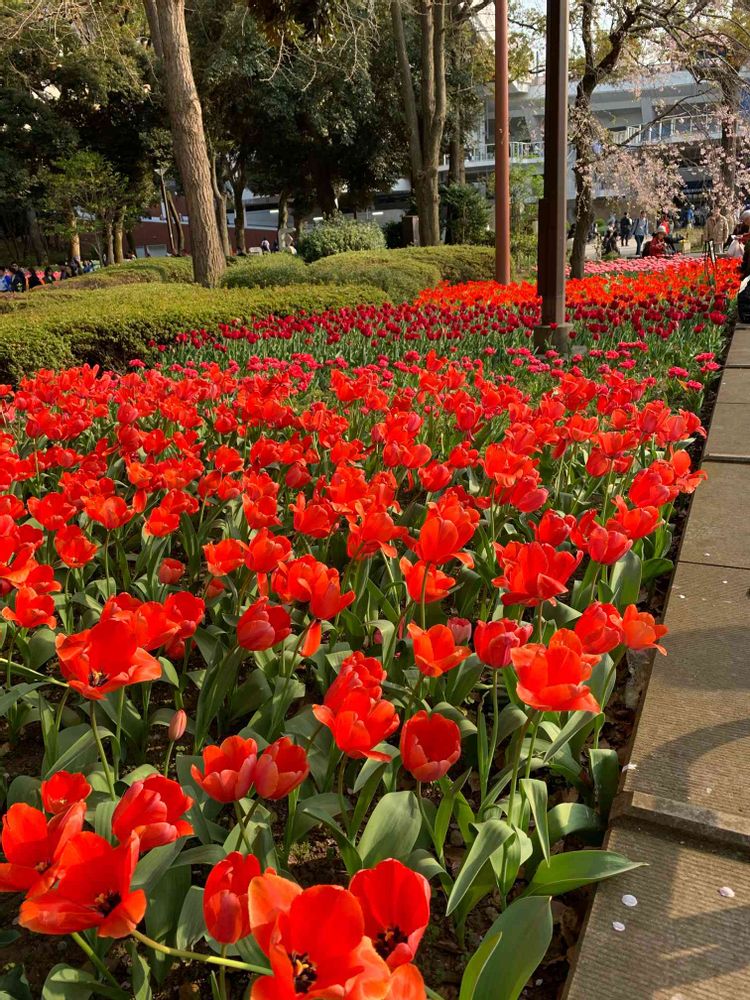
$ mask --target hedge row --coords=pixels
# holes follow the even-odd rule
[[[226,272],[223,283],[226,287],[244,287],[249,288],[312,282],[339,283],[351,281],[362,282],[381,288],[395,302],[413,300],[424,288],[432,287],[442,280],[453,284],[474,280],[488,280],[494,277],[494,249],[487,247],[465,246],[439,246],[419,248],[412,247],[394,250],[354,251],[328,256],[307,265],[298,257],[280,254],[241,260]]]
[[[388,298],[382,290],[368,285],[299,285],[287,288],[210,290],[187,284],[136,284],[91,291],[82,295],[42,296],[29,308],[19,308],[0,316],[0,382],[14,382],[27,373],[40,368],[57,368],[76,363],[95,363],[107,367],[120,367],[129,360],[147,354],[150,341],[165,342],[181,331],[211,326],[236,319],[244,323],[273,314],[286,315],[302,311],[316,312],[363,303],[383,304]]]

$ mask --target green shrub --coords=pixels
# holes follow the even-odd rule
[[[485,244],[490,212],[489,204],[484,194],[471,185],[451,183],[443,189],[442,200],[447,212],[447,243],[454,245],[472,244],[477,245]]]
[[[387,249],[393,249],[400,248],[404,246],[402,221],[398,220],[392,220],[385,223],[382,227]]]
[[[345,218],[341,213],[328,218],[312,230],[304,233],[299,242],[299,254],[308,262],[349,251],[385,249],[385,238],[382,230],[376,223],[367,223]]]
[[[64,291],[74,290],[80,291],[105,288],[129,284],[156,283],[191,282],[193,277],[192,262],[191,258],[148,258],[135,260],[100,268],[89,274],[85,274],[35,290],[35,294],[53,294],[57,296]]]
[[[38,304],[0,316],[0,381],[16,381],[21,374],[38,368],[88,362],[118,368],[129,360],[147,354],[152,343],[167,341],[179,332],[213,326],[236,319],[244,323],[273,314],[286,315],[303,311],[316,312],[364,303],[382,304],[388,298],[381,289],[368,285],[297,285],[282,289],[230,289],[208,290],[196,285],[148,283],[93,290],[59,299],[54,296],[41,296]]]
[[[254,256],[239,259],[223,276],[222,286],[229,288],[257,288],[305,283],[311,280],[307,275],[307,268],[301,257],[286,253],[275,253],[261,256]]]
[[[441,274],[437,267],[420,261],[406,258],[396,259],[391,252],[375,255],[365,251],[342,254],[320,260],[310,265],[307,270],[312,280],[330,283],[343,283],[349,280],[361,281],[383,289],[393,302],[412,301],[423,289],[436,286],[441,279]]]
[[[390,251],[389,255],[390,259],[405,259],[414,260],[434,266],[438,269],[443,280],[451,284],[458,284],[470,281],[478,281],[493,280],[495,272],[495,258],[494,249],[490,247],[458,245],[444,246],[445,245],[429,247],[409,247]]]

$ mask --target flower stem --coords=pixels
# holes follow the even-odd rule
[[[252,847],[247,834],[247,826],[255,811],[259,803],[259,800],[254,800],[246,814],[242,812],[239,802],[235,802],[235,811],[240,830],[242,841],[248,852],[252,854]]]
[[[114,802],[117,798],[114,786],[113,778],[109,766],[101,739],[98,732],[98,728],[96,722],[96,716],[95,701],[90,701],[90,714],[91,726],[94,738],[102,765],[110,796]]]
[[[135,939],[151,949],[173,957],[191,961],[199,961],[206,964],[222,966],[243,971],[266,975],[272,974],[270,969],[233,959],[173,948],[162,944],[134,929],[131,933]]]
[[[219,974],[219,989],[222,1000],[228,1000],[226,976],[226,966],[222,964]],[[224,943],[221,948],[221,956],[224,960],[226,956],[227,947]]]
[[[340,763],[338,777],[338,793],[339,805],[341,812],[341,818],[348,837],[349,835],[349,820],[348,809],[345,797],[345,774],[347,763],[347,756],[343,755]]]
[[[77,932],[72,932],[71,937],[84,953],[92,964],[111,984],[120,989],[118,982],[99,956],[93,950],[83,936]]]
[[[531,741],[526,763],[525,774],[525,778],[529,779],[531,772],[532,762],[538,730],[543,715],[540,713],[534,722],[532,730]]]

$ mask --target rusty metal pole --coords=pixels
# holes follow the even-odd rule
[[[568,79],[568,0],[547,0],[544,162],[544,189],[539,208],[538,261],[538,292],[542,299],[541,325],[534,330],[534,344],[537,349],[553,346],[562,353],[568,352],[570,327],[565,322],[565,272],[566,250]]]
[[[508,59],[508,0],[495,0],[495,226],[496,248],[496,280],[502,284],[509,284],[511,276],[510,232],[510,154],[509,131],[509,82]]]

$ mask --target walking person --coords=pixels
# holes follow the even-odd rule
[[[629,242],[633,225],[633,221],[626,209],[624,214],[620,221],[619,227],[620,229],[620,235],[621,247],[625,247],[629,246]]]
[[[648,219],[645,211],[642,211],[639,216],[635,221],[631,229],[631,235],[635,238],[636,244],[636,256],[641,256],[644,241],[648,236],[650,232]]]
[[[727,241],[729,236],[730,226],[728,221],[721,211],[719,205],[714,205],[704,227],[704,239],[706,242],[713,241],[716,250],[721,251]]]

